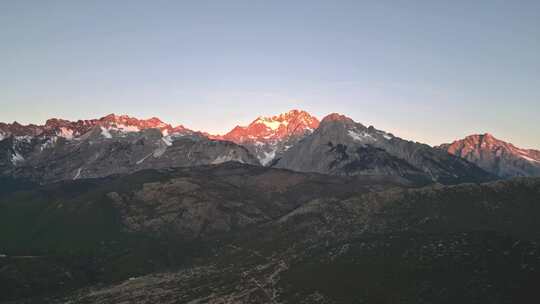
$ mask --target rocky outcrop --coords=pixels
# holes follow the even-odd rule
[[[282,157],[276,160],[272,165],[275,167],[307,172],[315,172],[338,175],[377,175],[398,176],[416,182],[427,182],[453,183],[483,181],[490,180],[493,176],[465,160],[424,144],[404,140],[386,132],[362,125],[345,116],[337,114],[331,114],[324,118],[318,129],[285,152]]]
[[[126,133],[119,131],[105,129],[101,126],[96,126],[80,137],[69,140],[62,137],[11,137],[0,142],[0,148],[3,148],[4,158],[0,160],[0,167],[4,175],[10,175],[29,179],[43,183],[64,180],[102,177],[114,174],[129,173],[144,169],[152,168],[156,169],[165,168],[217,164],[230,161],[235,161],[248,164],[258,164],[258,160],[251,155],[246,149],[231,142],[210,140],[201,136],[185,136],[165,135],[158,129],[144,129],[143,131]]]
[[[503,178],[509,178],[519,176],[540,176],[540,151],[536,150],[519,148],[510,143],[505,142],[494,137],[493,135],[487,133],[479,135],[472,135],[460,140],[455,141],[450,144],[444,144],[438,147],[446,151],[451,154],[458,156],[478,165],[480,167],[487,171],[497,175]]]

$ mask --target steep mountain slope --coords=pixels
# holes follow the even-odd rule
[[[159,129],[145,129],[139,132],[124,132],[105,128],[101,126],[96,126],[82,136],[69,140],[62,137],[9,137],[0,142],[0,151],[3,151],[3,156],[0,160],[0,172],[5,175],[27,178],[39,182],[50,182],[64,180],[101,177],[121,173],[128,173],[148,168],[158,169],[163,168],[215,164],[231,161],[236,161],[249,164],[260,164],[245,148],[231,142],[210,140],[200,136],[164,136]]]
[[[231,142],[211,140],[199,132],[195,132],[181,126],[173,127],[154,117],[146,120],[112,114],[98,119],[73,121],[50,119],[42,126],[31,125],[23,126],[16,123],[10,124],[0,124],[0,174],[26,178],[43,183],[71,179],[103,177],[111,174],[128,173],[147,168],[160,168],[214,164],[230,161],[235,161],[251,164],[259,164],[258,160],[251,155],[246,149]]]
[[[522,149],[494,137],[488,133],[480,135],[472,135],[460,140],[455,141],[450,144],[444,144],[438,147],[446,151],[451,154],[461,157],[476,164],[485,170],[504,178],[520,176],[540,176],[540,151],[529,149]]]
[[[269,164],[275,157],[280,155],[307,135],[312,133],[319,125],[319,120],[304,111],[292,110],[288,112],[271,117],[259,117],[246,127],[237,126],[228,133],[222,136],[217,136],[213,138],[231,141],[244,146],[258,158],[263,165]]]
[[[475,165],[441,150],[432,148],[427,145],[404,140],[383,131],[357,123],[347,117],[337,114],[331,114],[324,118],[318,129],[285,152],[282,156],[273,163],[274,167],[306,172],[315,172],[339,175],[382,175],[399,176],[412,181],[427,182],[439,182],[447,184],[465,182],[484,181],[494,179],[491,175]]]

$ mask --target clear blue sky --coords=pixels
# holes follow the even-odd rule
[[[392,132],[403,137],[432,144],[446,142],[473,133],[489,132],[524,147],[540,149],[540,1],[314,1],[234,1],[51,1],[0,0],[0,121],[12,121],[42,123],[49,117],[78,119],[98,117],[112,112],[143,117],[157,116],[168,122],[211,132],[223,132],[238,124],[248,123],[257,116],[276,114],[294,108],[304,109],[320,117],[331,112],[341,112],[362,123]]]

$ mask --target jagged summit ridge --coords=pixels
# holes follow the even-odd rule
[[[476,164],[486,170],[504,178],[519,176],[540,176],[540,151],[531,149],[523,149],[502,140],[498,139],[488,132],[483,134],[478,134],[470,135],[460,140],[455,141],[450,144],[444,144],[438,147],[444,150],[451,154],[464,158]]]
[[[153,117],[148,119],[140,119],[126,115],[117,115],[113,113],[97,119],[71,121],[63,119],[53,118],[47,120],[44,125],[38,125],[32,124],[26,125],[22,125],[16,122],[10,124],[0,123],[0,138],[4,138],[10,136],[58,136],[68,139],[72,139],[83,135],[97,127],[101,128],[110,133],[110,131],[125,132],[138,132],[147,129],[159,129],[164,135],[176,133],[177,134],[191,134],[194,132],[181,125],[174,127],[172,125],[165,123],[157,117]]]
[[[427,145],[405,140],[371,126],[367,127],[346,116],[334,113],[327,116],[323,119],[318,129],[287,151],[278,159],[274,162],[273,166],[298,171],[338,175],[357,175],[390,176],[399,177],[412,182],[430,183],[437,182],[448,184],[493,179],[491,175],[473,164]]]
[[[318,128],[320,123],[318,119],[307,112],[302,110],[293,109],[288,112],[268,117],[259,116],[247,126],[237,126],[223,136],[215,136],[214,138],[231,141],[246,146],[260,161],[264,165],[271,163],[274,158],[281,154],[307,135],[311,133]]]
[[[354,124],[355,122],[350,118],[342,114],[338,113],[332,113],[330,114],[329,114],[322,119],[321,124],[325,124],[333,122],[341,122],[349,124]]]
[[[306,132],[311,132],[319,126],[319,120],[305,111],[297,110],[290,110],[292,111],[269,117],[259,116],[247,126],[237,126],[232,130],[221,137],[224,139],[239,143],[252,140],[266,140],[281,139],[288,136],[303,134]]]
[[[124,115],[111,114],[98,119],[71,121],[60,119],[49,119],[43,126],[12,124],[0,124],[0,175],[7,175],[45,183],[63,180],[93,178],[138,171],[138,170],[196,166],[200,165],[215,164],[232,161],[256,165],[260,162],[245,148],[231,142],[211,140],[202,134],[192,131],[181,126],[173,127],[157,118],[140,119]]]
[[[56,146],[64,141],[80,141],[89,140],[93,142],[123,138],[129,138],[137,132],[144,137],[153,132],[161,133],[165,141],[171,141],[173,137],[191,136],[213,140],[232,142],[243,147],[264,166],[280,166],[295,170],[345,174],[342,169],[348,170],[346,174],[353,174],[360,163],[367,164],[365,157],[372,157],[371,161],[393,164],[393,169],[378,164],[359,170],[365,173],[371,172],[375,174],[392,172],[402,174],[410,169],[399,171],[396,161],[404,160],[433,180],[438,180],[438,173],[450,178],[454,166],[448,158],[439,152],[432,152],[429,146],[401,139],[371,126],[367,127],[340,113],[332,113],[326,116],[320,121],[306,111],[294,109],[287,112],[271,116],[258,116],[247,126],[237,126],[224,135],[213,135],[193,131],[180,125],[175,127],[156,117],[141,119],[127,115],[109,114],[97,119],[71,121],[58,118],[48,119],[44,125],[12,123],[0,123],[0,142],[11,137],[16,138],[10,145],[6,163],[10,165],[21,165],[29,154],[29,144],[33,139],[37,139],[39,152]],[[471,162],[491,173],[504,178],[518,176],[540,176],[540,151],[520,148],[498,139],[489,133],[471,135],[450,144],[443,144],[435,149]],[[312,147],[306,151],[296,147],[313,136],[320,138],[311,144],[322,145],[332,143],[333,148],[320,155],[323,159],[330,155],[340,158],[334,160],[332,169],[319,167],[331,165],[323,162],[317,157],[301,166]],[[442,156],[449,168],[436,165]],[[466,171],[468,165],[456,161],[455,165]],[[357,150],[353,151],[342,150],[344,146]],[[335,165],[341,162],[345,167],[340,169]],[[362,157],[363,161],[355,160],[356,156]],[[349,160],[353,163],[345,166]]]

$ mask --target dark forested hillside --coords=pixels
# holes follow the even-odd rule
[[[477,302],[506,303],[508,299],[524,299],[536,293],[534,284],[539,278],[540,256],[537,218],[540,214],[540,180],[532,178],[477,184],[415,188],[387,177],[336,177],[230,163],[215,166],[141,171],[134,174],[65,182],[39,186],[17,182],[20,187],[3,187],[0,198],[1,244],[0,273],[2,301],[61,302],[69,299],[75,303],[117,303],[123,301],[142,303],[185,303],[192,301],[219,303],[349,303],[353,302],[402,303],[473,303]]]

